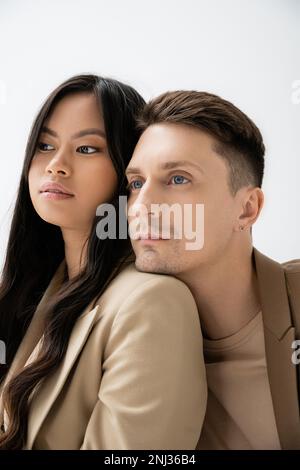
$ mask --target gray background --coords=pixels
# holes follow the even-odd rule
[[[261,215],[253,229],[254,246],[266,254],[280,261],[300,257],[299,241],[300,173],[299,153],[300,97],[300,0],[150,0],[0,0],[0,127],[1,131],[0,214],[0,264],[3,263],[12,211],[22,164],[27,136],[35,114],[48,93],[63,80],[76,73],[89,72],[110,76],[131,83],[148,99],[163,91],[182,88],[204,90],[218,94],[233,102],[251,117],[262,131],[267,149],[264,186],[265,204]]]

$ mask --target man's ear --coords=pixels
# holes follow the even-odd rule
[[[238,218],[238,222],[239,228],[243,226],[243,229],[252,227],[255,222],[259,216],[263,206],[264,202],[264,194],[260,187],[251,187],[250,188],[246,188],[242,196],[241,204],[242,206],[242,210]]]

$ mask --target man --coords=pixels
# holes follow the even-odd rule
[[[260,215],[264,199],[261,187],[263,178],[265,149],[260,131],[246,115],[229,102],[209,93],[190,91],[167,92],[147,104],[139,118],[139,128],[143,131],[127,169],[129,196],[129,225],[133,224],[141,207],[146,208],[146,215],[152,225],[160,226],[154,205],[172,206],[179,203],[183,213],[187,204],[193,207],[192,215],[197,215],[195,208],[199,202],[204,208],[204,225],[197,223],[197,232],[202,231],[204,244],[197,249],[187,249],[188,236],[176,237],[177,229],[175,222],[170,219],[170,237],[162,235],[163,226],[153,237],[152,232],[140,230],[132,240],[138,271],[169,274],[185,282],[193,294],[198,307],[204,339],[203,343],[209,394],[205,418],[197,449],[300,449],[300,432],[297,364],[292,359],[293,349],[300,338],[300,260],[281,265],[265,256],[252,246],[252,226]]]

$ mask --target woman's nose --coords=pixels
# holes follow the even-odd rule
[[[56,154],[49,162],[45,170],[48,173],[52,173],[56,174],[57,173],[67,175],[71,172],[70,166],[66,153],[62,151],[60,151],[56,153]]]

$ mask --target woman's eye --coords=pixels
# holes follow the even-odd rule
[[[43,142],[39,142],[37,148],[38,146],[38,150],[42,152],[46,152],[54,149],[55,148],[51,145]]]
[[[176,175],[171,178],[171,181],[173,181],[175,185],[179,185],[188,183],[190,180],[180,175]]]
[[[77,151],[80,153],[87,154],[91,154],[95,153],[99,151],[99,149],[94,147],[88,146],[81,146],[79,147],[78,147]]]
[[[129,183],[127,188],[130,190],[137,190],[141,188],[142,186],[142,182],[139,180],[133,180],[133,181]]]

